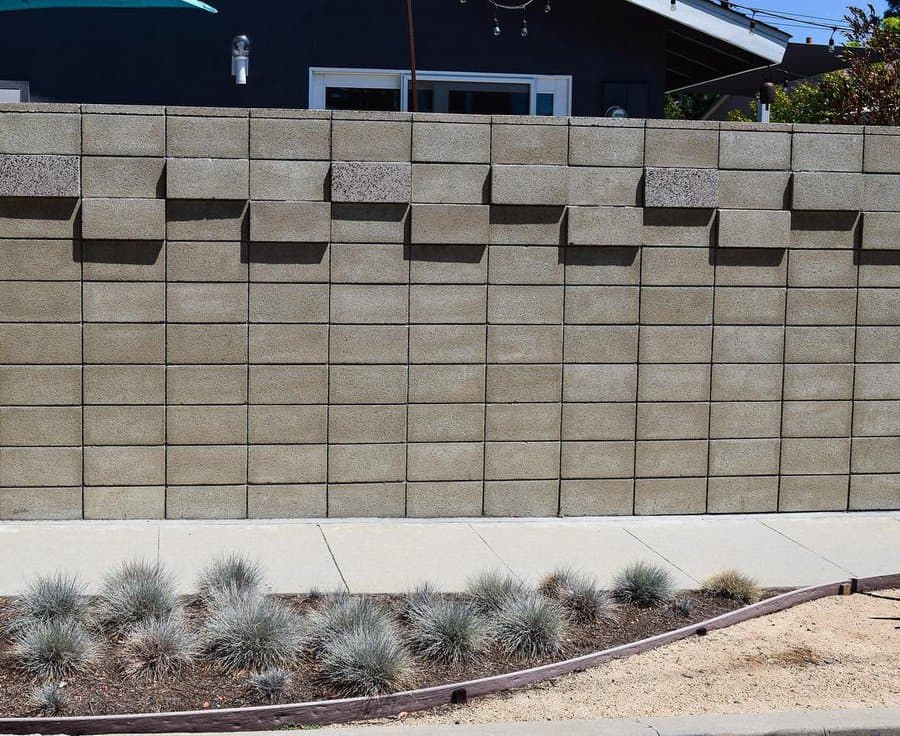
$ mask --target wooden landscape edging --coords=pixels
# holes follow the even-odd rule
[[[471,698],[519,688],[580,671],[613,660],[637,654],[683,639],[788,609],[797,605],[848,591],[862,592],[900,587],[900,573],[866,578],[854,578],[791,591],[710,619],[635,642],[551,664],[486,678],[369,698],[356,698],[256,707],[163,713],[50,718],[0,718],[0,734],[68,734],[75,736],[90,734],[115,734],[255,731],[306,725],[323,725],[390,716],[466,701]]]

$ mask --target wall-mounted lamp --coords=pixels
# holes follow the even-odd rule
[[[246,85],[248,80],[249,72],[250,39],[245,35],[238,35],[233,38],[232,43],[232,56],[231,71],[237,85]]]

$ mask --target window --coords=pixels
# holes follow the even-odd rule
[[[424,112],[477,114],[544,115],[570,115],[571,93],[571,77],[565,76],[439,72],[417,72],[418,110]],[[315,109],[405,111],[410,108],[411,76],[407,70],[367,70],[311,68],[309,86],[309,107]]]
[[[28,82],[16,81],[0,80],[0,103],[17,102],[26,102],[30,101],[30,86]]]

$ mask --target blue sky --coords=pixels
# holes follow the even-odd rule
[[[753,0],[749,2],[741,0],[742,4],[780,12],[817,16],[837,19],[841,19],[846,13],[847,5],[866,6],[867,2],[872,2],[878,12],[886,11],[887,4],[885,0],[859,0],[855,2],[846,0]],[[802,41],[808,36],[813,36],[817,42],[827,42],[831,32],[825,29],[807,28],[799,28],[782,26],[784,30],[794,35],[793,41]],[[780,24],[774,21],[775,26]]]

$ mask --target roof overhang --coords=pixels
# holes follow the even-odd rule
[[[627,2],[664,17],[675,23],[683,25],[773,63],[781,63],[791,35],[758,20],[752,30],[747,16],[708,0],[647,0],[626,0]]]

